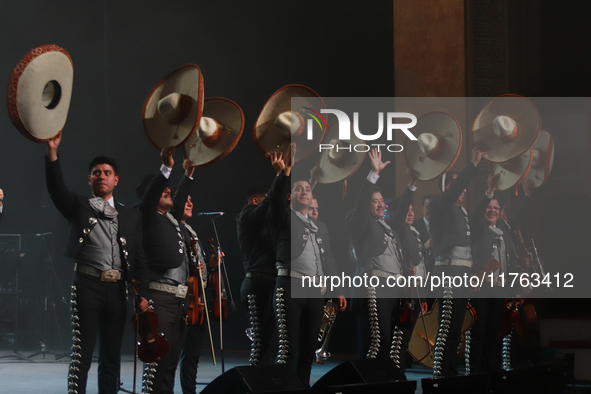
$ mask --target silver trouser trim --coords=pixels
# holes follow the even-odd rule
[[[77,305],[77,298],[76,287],[74,284],[71,288],[71,314],[72,336],[72,342],[71,359],[68,376],[68,394],[76,394],[78,385],[79,377],[78,375],[81,355],[80,352],[81,348],[80,343],[81,341],[79,327],[80,329]]]
[[[376,358],[380,347],[380,332],[378,318],[377,308],[376,289],[372,287],[368,287],[367,291],[368,307],[369,320],[370,332],[370,344],[366,358]]]
[[[447,338],[451,325],[453,294],[451,287],[445,287],[443,293],[442,318],[438,331],[434,351],[434,378],[440,378],[442,375],[442,363],[444,355],[444,351]],[[456,355],[446,355],[449,357],[453,357]]]
[[[248,294],[248,311],[249,319],[251,330],[252,339],[249,362],[253,366],[258,364],[261,350],[260,323],[259,321],[260,317],[258,311],[256,299],[256,294]]]
[[[390,358],[392,358],[395,364],[399,368],[401,368],[401,361],[400,359],[401,355],[400,355],[402,347],[403,339],[403,331],[397,326],[395,326],[394,329],[392,343],[391,345]]]
[[[512,334],[512,330],[511,332],[503,337],[502,352],[502,369],[505,371],[510,371],[514,368],[512,368],[511,359],[511,348]]]
[[[466,370],[465,374],[466,376],[470,375],[471,371],[470,360],[470,356],[471,336],[471,330],[467,330],[464,335],[465,343],[465,366]]]
[[[151,363],[145,365],[144,372],[142,379],[142,394],[150,394],[153,390],[154,379],[154,375],[159,364],[155,362]]]
[[[285,307],[284,292],[284,288],[276,288],[276,314],[278,330],[279,344],[276,363],[279,364],[285,364],[288,353],[289,348],[289,344],[287,336],[286,318]]]
[[[187,294],[188,290],[188,286],[182,285],[171,285],[158,282],[150,282],[149,287],[151,289],[169,293],[174,295],[179,298],[185,298]]]

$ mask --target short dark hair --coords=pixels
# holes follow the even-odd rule
[[[267,184],[261,183],[256,183],[250,185],[247,190],[247,199],[249,200],[259,195],[265,195],[268,193],[269,187]]]
[[[454,174],[457,178],[458,173],[454,172],[448,172],[443,174],[442,174],[440,178],[439,179],[438,184],[442,192],[445,192],[447,186],[451,184],[452,183],[454,179]]]
[[[90,174],[95,166],[101,164],[106,164],[110,165],[113,169],[115,175],[117,175],[118,171],[118,167],[116,161],[113,159],[109,157],[103,156],[98,156],[93,159],[90,163],[88,167],[88,173]]]
[[[302,176],[303,177],[292,177],[291,188],[292,191],[296,183],[302,181],[307,182],[311,187],[311,184],[310,179]]]

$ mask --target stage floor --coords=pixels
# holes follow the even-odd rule
[[[47,354],[45,358],[41,355],[36,356],[32,359],[20,360],[14,357],[1,357],[11,355],[12,351],[4,350],[0,353],[0,393],[23,394],[39,393],[48,394],[61,394],[67,391],[67,375],[69,363],[69,359],[65,358],[55,361],[55,356]],[[203,352],[198,374],[198,383],[209,383],[222,373],[220,357],[216,352],[218,364],[213,366],[210,352]],[[353,359],[353,356],[339,356],[335,355],[323,365],[314,364],[312,369],[311,384],[315,383],[318,379],[341,362]],[[122,358],[121,380],[123,384],[122,388],[131,391],[133,384],[133,357],[125,354]],[[234,367],[248,364],[248,353],[243,352],[225,351],[225,371]],[[420,388],[420,379],[432,376],[432,371],[418,366],[407,371],[407,379],[412,380],[417,380],[417,394],[423,392]],[[97,362],[94,361],[89,374],[87,389],[89,394],[97,393]],[[141,392],[141,362],[137,371],[137,384],[136,392]],[[175,392],[181,393],[179,380],[177,375],[175,386]],[[34,351],[21,351],[22,356],[28,357]],[[198,386],[198,392],[204,388],[205,384]]]

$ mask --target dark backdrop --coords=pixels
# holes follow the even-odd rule
[[[218,220],[220,237],[226,252],[229,273],[234,295],[239,299],[239,287],[243,277],[235,231],[235,217],[245,202],[245,189],[252,182],[270,182],[274,174],[268,162],[255,146],[252,135],[255,120],[268,97],[281,86],[294,83],[308,85],[323,96],[393,96],[393,53],[392,0],[372,1],[371,7],[362,7],[355,1],[242,2],[226,1],[121,1],[107,0],[94,2],[23,0],[0,4],[0,76],[6,86],[13,68],[28,51],[40,45],[55,44],[68,50],[74,63],[74,83],[72,101],[60,151],[65,179],[72,190],[88,193],[86,164],[96,155],[110,155],[119,162],[120,184],[116,190],[116,198],[129,206],[136,201],[134,187],[143,175],[157,171],[160,164],[159,153],[149,143],[142,129],[141,112],[146,95],[161,78],[185,63],[197,63],[203,72],[205,97],[220,96],[233,100],[242,107],[245,117],[244,133],[235,150],[221,162],[195,170],[197,184],[192,194],[196,211],[223,210],[227,215]],[[44,184],[43,167],[44,145],[31,143],[18,133],[3,109],[0,113],[1,156],[0,186],[5,192],[5,212],[0,233],[22,233],[30,240],[35,233],[53,232],[55,240],[47,238],[49,244],[55,246],[54,266],[58,280],[51,279],[58,318],[67,348],[69,344],[68,303],[59,302],[61,295],[68,299],[73,263],[61,255],[68,226],[51,203]],[[246,349],[250,346],[243,332],[248,322],[241,307],[226,328],[226,349]],[[25,269],[38,272],[40,277],[51,277],[44,260],[27,262]],[[212,236],[211,222],[192,220],[202,239]],[[335,350],[352,351],[353,345],[336,335]],[[180,179],[181,154],[175,154],[178,166],[173,173],[173,183]],[[53,319],[49,328],[55,346],[58,342]],[[38,248],[40,244],[29,240],[25,247]],[[0,107],[5,108],[5,96],[1,95]]]

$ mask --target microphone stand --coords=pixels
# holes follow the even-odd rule
[[[222,281],[224,280],[222,274],[222,266],[225,277],[225,281],[229,296],[230,305],[233,311],[237,310],[236,309],[232,293],[227,276],[227,272],[222,255],[222,251],[220,241],[215,222],[214,217],[211,218],[215,236],[218,244],[218,293],[221,298]],[[224,357],[223,334],[223,319],[222,306],[221,299],[219,303],[220,335],[220,351],[221,357],[222,373],[225,373],[225,361]]]

